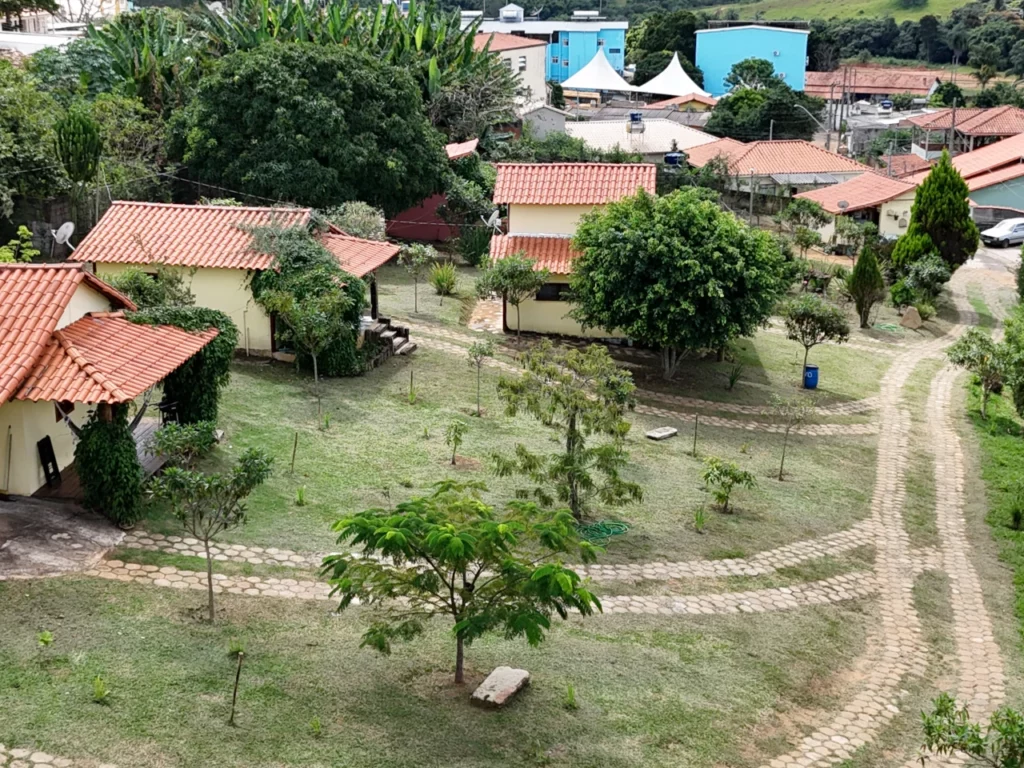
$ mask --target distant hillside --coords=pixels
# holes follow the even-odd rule
[[[967,4],[967,0],[929,0],[922,6],[904,9],[896,0],[759,0],[753,3],[718,5],[705,8],[706,12],[720,9],[723,13],[731,11],[739,12],[740,18],[752,18],[758,12],[766,19],[786,19],[790,18],[815,19],[892,16],[899,22],[906,20],[918,20],[927,13],[942,18],[947,17],[952,10]]]

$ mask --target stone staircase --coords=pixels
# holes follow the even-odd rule
[[[377,367],[394,355],[409,355],[417,349],[417,344],[409,339],[409,327],[393,324],[390,318],[379,316],[376,320],[369,318],[363,318],[362,327],[364,343],[379,342],[381,350],[371,363],[371,367]]]

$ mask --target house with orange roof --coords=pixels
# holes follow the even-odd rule
[[[901,126],[912,129],[911,151],[928,161],[939,157],[943,149],[951,149],[954,154],[966,153],[1024,132],[1024,109],[1008,105],[990,108],[946,108],[911,117],[901,122]]]
[[[520,109],[528,109],[534,106],[544,104],[546,100],[546,75],[548,43],[546,41],[502,32],[480,32],[475,35],[473,43],[475,50],[480,51],[486,49],[496,54],[515,76],[518,83],[517,102]]]
[[[268,356],[277,352],[274,321],[253,298],[249,282],[255,273],[272,267],[273,257],[252,248],[252,228],[265,226],[294,227],[311,225],[312,210],[301,208],[239,207],[115,201],[78,247],[74,258],[92,265],[100,278],[110,278],[133,266],[147,272],[159,264],[183,273],[198,305],[221,311],[230,317],[239,330],[238,346],[248,354]],[[370,283],[371,317],[377,317],[378,305],[374,271],[399,253],[397,244],[354,238],[333,227],[320,236],[321,242],[337,259],[343,270]]]
[[[76,263],[53,264],[0,264],[0,494],[31,495],[47,486],[60,485],[60,475],[74,460],[73,419],[84,422],[90,410],[108,412],[110,406],[133,401],[199,352],[218,334],[216,328],[194,334],[175,327],[142,325],[131,322],[124,313],[136,310],[132,301]]]
[[[672,108],[679,111],[694,112],[702,112],[711,110],[716,106],[718,100],[711,96],[707,96],[696,93],[691,93],[686,95],[673,97],[647,104],[646,107],[652,109]]]
[[[491,239],[490,256],[494,261],[521,252],[535,262],[535,268],[549,270],[549,280],[534,297],[523,302],[519,308],[519,326],[523,331],[579,337],[612,338],[615,334],[604,329],[584,328],[567,316],[571,308],[566,300],[575,252],[571,249],[571,239],[582,216],[609,203],[636,194],[641,188],[654,195],[656,186],[656,167],[651,164],[558,163],[544,164],[500,163],[497,167],[494,202],[508,207],[507,234],[496,235]],[[506,330],[515,326],[515,320],[510,324],[508,310],[504,307],[504,323]]]
[[[916,194],[916,184],[900,179],[872,172],[862,174],[848,181],[798,194],[797,198],[810,199],[818,204],[834,218],[818,230],[824,241],[834,240],[837,217],[847,216],[859,221],[872,223],[878,227],[879,234],[884,237],[894,238],[904,233],[909,223],[910,211]]]
[[[755,141],[745,144],[726,137],[717,141],[692,148],[686,152],[688,165],[700,168],[715,160],[723,160],[731,177],[730,186],[737,191],[753,191],[758,194],[785,197],[791,197],[801,192],[844,182],[871,170],[866,166],[845,156],[834,153],[812,143],[800,140]]]

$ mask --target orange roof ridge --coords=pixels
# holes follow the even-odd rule
[[[113,200],[111,206],[134,206],[141,207],[189,209],[247,211],[278,211],[282,210],[293,211],[300,211],[311,213],[312,209],[308,207],[298,206],[283,202],[278,205],[260,206],[239,206],[204,204],[172,203],[126,200]]]
[[[493,197],[494,203],[538,205],[601,205],[633,195],[642,188],[654,195],[656,186],[656,167],[652,164],[569,163],[500,163],[496,165],[497,175]]]

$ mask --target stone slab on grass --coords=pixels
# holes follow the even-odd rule
[[[921,328],[923,324],[923,321],[918,311],[915,307],[910,307],[905,310],[902,318],[899,324],[903,327],[912,330],[916,330]]]
[[[676,436],[678,433],[678,429],[673,427],[658,427],[647,432],[646,437],[652,440],[658,441],[667,439]]]
[[[494,709],[501,708],[522,689],[529,684],[530,674],[525,670],[512,668],[507,666],[501,666],[492,671],[471,696],[471,704],[485,708]]]

